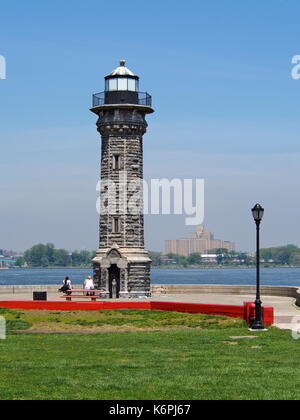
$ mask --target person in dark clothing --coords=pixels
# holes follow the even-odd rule
[[[71,281],[67,275],[64,280],[63,285],[59,290],[59,291],[64,293],[68,295],[71,295],[72,293],[72,285]]]

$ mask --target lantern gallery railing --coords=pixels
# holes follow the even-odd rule
[[[130,100],[130,103],[134,103],[140,105],[148,106],[151,107],[152,105],[152,97],[146,92],[130,92],[131,96],[133,94],[135,98],[134,97],[134,102]],[[93,95],[93,107],[101,106],[111,102],[107,100],[107,96],[108,92],[102,92]]]

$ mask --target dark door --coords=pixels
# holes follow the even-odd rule
[[[120,270],[115,263],[109,268],[109,290],[110,298],[113,298],[113,290],[114,286],[113,286],[115,283],[116,291],[116,297],[119,298],[120,294]]]

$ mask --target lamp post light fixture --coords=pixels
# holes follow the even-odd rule
[[[255,311],[256,309],[255,315],[255,319],[251,326],[251,330],[265,330],[262,317],[262,305],[260,291],[260,224],[262,220],[264,213],[264,208],[260,204],[256,204],[252,210],[252,214],[256,225],[256,243],[257,247],[256,254],[256,292]]]

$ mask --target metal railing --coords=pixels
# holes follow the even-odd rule
[[[136,92],[137,98],[137,100],[136,104],[141,105],[152,107],[152,97],[146,92]],[[106,104],[106,96],[109,92],[104,91],[93,95],[93,107],[101,106]],[[135,92],[129,92],[134,94]]]

